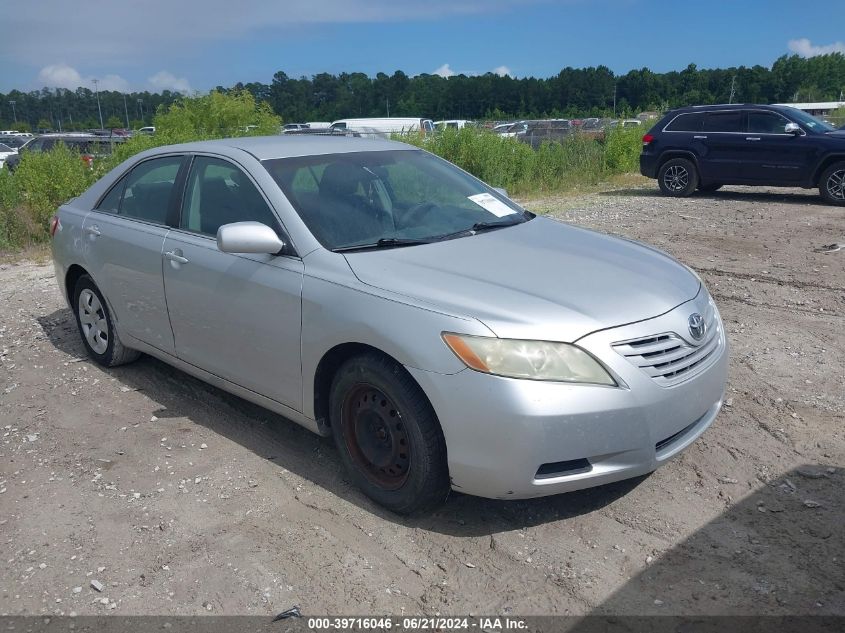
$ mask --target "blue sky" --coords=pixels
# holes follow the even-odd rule
[[[214,86],[253,81],[269,83],[278,69],[292,76],[359,71],[369,74],[402,70],[410,75],[433,72],[474,74],[492,71],[519,76],[549,77],[564,67],[605,65],[618,73],[645,66],[657,71],[680,70],[692,62],[703,68],[761,64],[769,67],[777,57],[794,51],[806,56],[845,49],[844,0],[828,1],[805,13],[796,3],[777,0],[712,0],[705,2],[646,0],[293,0],[78,0],[44,0],[16,3],[4,0],[0,5],[4,34],[0,43],[0,90],[88,86],[95,77],[102,89],[204,91]]]

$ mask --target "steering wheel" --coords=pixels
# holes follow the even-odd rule
[[[434,202],[422,202],[410,207],[405,213],[403,217],[403,223],[406,225],[417,223],[430,210],[437,206]]]

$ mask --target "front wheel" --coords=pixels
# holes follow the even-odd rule
[[[386,357],[373,353],[354,357],[343,364],[333,379],[330,397],[330,418],[333,437],[345,467],[355,484],[368,496],[381,505],[399,514],[409,514],[433,508],[445,500],[450,490],[445,440],[435,413],[424,393],[404,368]]]
[[[140,353],[123,345],[117,333],[105,299],[89,275],[82,275],[77,282],[73,294],[73,306],[79,331],[84,345],[90,357],[102,366],[111,367],[131,362],[137,359]]]
[[[690,160],[682,158],[677,158],[669,160],[662,165],[658,172],[658,183],[661,190],[664,195],[676,197],[686,197],[694,193],[698,185],[699,179],[696,167]]]
[[[819,182],[819,188],[821,197],[829,203],[837,205],[845,205],[845,162],[840,162],[832,165],[825,170],[822,175]]]

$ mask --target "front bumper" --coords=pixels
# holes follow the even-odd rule
[[[634,324],[593,333],[577,343],[602,361],[615,376],[621,387],[609,387],[502,378],[467,370],[449,376],[408,368],[429,397],[440,420],[447,446],[453,489],[482,497],[512,499],[536,497],[578,490],[650,473],[687,447],[711,425],[721,407],[727,376],[728,349],[719,314],[714,315],[719,328],[719,347],[693,377],[668,387],[661,386],[643,371],[611,348],[612,343],[671,331],[683,336],[689,315],[706,305],[707,294],[702,291],[699,297],[659,317]]]

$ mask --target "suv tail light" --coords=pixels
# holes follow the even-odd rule
[[[653,135],[649,134],[645,134],[642,139],[643,146],[647,146],[655,140]]]
[[[49,227],[50,237],[54,237],[56,232],[61,229],[60,221],[58,215],[55,215],[51,218]]]

